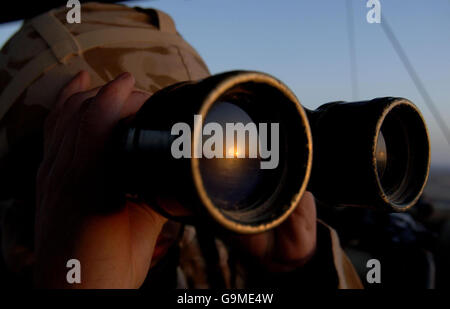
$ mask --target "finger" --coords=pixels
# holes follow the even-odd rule
[[[51,111],[46,119],[44,126],[44,151],[48,150],[48,147],[52,140],[52,136],[56,125],[59,114],[61,112],[65,102],[74,94],[86,90],[89,86],[90,82],[90,78],[89,73],[85,71],[81,71],[63,88],[59,94],[55,104]]]
[[[121,118],[125,118],[134,114],[140,109],[145,102],[149,99],[151,95],[147,93],[140,91],[133,91],[125,103],[121,111]]]
[[[67,179],[63,178],[66,172],[71,172],[71,168],[76,168],[72,164],[76,147],[76,142],[79,128],[84,112],[94,99],[91,98],[84,101],[79,108],[79,111],[73,114],[66,125],[64,135],[61,139],[60,146],[49,173],[51,176],[49,181],[54,183],[48,183],[49,187],[54,188],[57,186],[66,184]]]
[[[67,126],[76,113],[80,110],[81,105],[87,100],[96,96],[100,89],[101,88],[96,88],[91,90],[74,94],[69,98],[67,100],[58,116],[54,130],[53,129],[52,140],[47,147],[46,158],[51,162],[52,162],[61,146],[62,139],[64,138],[66,132]]]
[[[305,191],[302,197],[297,206],[293,212],[289,217],[281,226],[283,228],[287,228],[291,230],[292,235],[302,235],[302,232],[310,233],[310,232],[315,230],[316,226],[316,209],[314,197],[311,192]]]
[[[81,120],[82,111],[83,107],[89,103],[90,99],[84,100],[83,102],[82,98],[95,96],[95,88],[94,90],[79,94],[80,96],[75,105],[80,105],[76,111],[69,117],[63,112],[59,119],[64,118],[68,119],[64,123],[64,128],[60,130],[56,129],[59,137],[55,137],[58,141],[51,145],[52,150],[48,151],[38,171],[37,184],[38,193],[37,200],[39,202],[44,188],[50,188],[54,190],[56,185],[61,184],[61,176],[65,173],[61,172],[68,168],[69,165],[73,158],[74,145],[76,140],[79,124]],[[74,108],[75,103],[73,103],[71,108]]]
[[[66,100],[75,93],[86,90],[90,83],[90,75],[85,71],[81,71],[62,89],[58,95],[56,102],[45,121],[43,130],[44,138],[44,145],[43,149],[44,159],[39,168],[37,180],[37,191],[41,191],[46,179],[48,178],[48,174],[51,167],[50,160],[46,159],[51,144],[52,144],[54,132],[59,115]],[[37,201],[39,201],[38,197]]]
[[[280,235],[282,241],[277,244],[284,248],[283,253],[285,256],[296,257],[308,257],[314,250],[316,242],[316,229],[317,225],[316,208],[314,197],[310,192],[306,191],[293,213],[289,217],[280,227],[276,229],[276,233]],[[289,237],[284,237],[281,235],[289,235]]]
[[[134,77],[128,73],[123,73],[102,88],[97,95],[89,105],[83,115],[79,128],[76,144],[74,163],[82,165],[100,153],[104,147],[113,129],[121,118],[121,111],[124,105],[132,93],[135,81]]]

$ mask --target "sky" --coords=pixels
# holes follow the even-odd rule
[[[337,100],[352,101],[352,94],[346,0],[149,0],[125,2],[130,6],[153,7],[164,11],[173,17],[179,32],[202,56],[213,74],[225,71],[240,69],[266,72],[281,80],[291,88],[305,107],[314,109],[324,103]],[[389,23],[448,126],[450,126],[450,0],[380,0],[382,15]],[[387,96],[405,97],[415,103],[423,113],[427,123],[431,140],[432,168],[450,167],[450,148],[432,115],[413,83],[402,63],[378,24],[369,24],[365,18],[369,10],[366,6],[367,0],[352,0],[355,36],[358,89],[358,100]],[[20,23],[3,24],[0,28],[0,46],[19,27]]]

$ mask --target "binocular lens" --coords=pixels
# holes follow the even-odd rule
[[[228,145],[226,124],[242,123],[245,126],[256,123],[245,110],[230,102],[217,102],[210,110],[205,119],[205,126],[211,123],[217,123],[222,129],[223,134],[222,139],[222,146],[213,145],[222,149],[216,149],[222,153],[223,158],[202,158],[199,165],[201,174],[205,188],[215,206],[224,211],[247,211],[257,206],[260,200],[264,198],[264,192],[275,192],[280,176],[279,167],[273,170],[261,169],[261,164],[262,160],[258,153],[255,157],[250,157],[251,150],[248,148],[257,146],[257,144],[252,144],[250,133],[245,134],[245,143],[238,144],[236,136],[231,136],[231,140],[234,140],[233,145]]]
[[[204,116],[203,143],[204,156],[198,160],[198,169],[201,182],[200,192],[204,191],[204,195],[210,202],[205,203],[210,211],[226,226],[241,232],[253,232],[265,230],[268,226],[277,224],[294,209],[302,192],[305,188],[309,175],[311,148],[309,128],[306,116],[294,97],[283,86],[273,79],[258,80],[262,76],[254,76],[258,79],[230,85],[209,107]],[[215,142],[213,149],[216,155],[221,154],[220,158],[216,156],[212,157],[205,154],[205,149],[209,149],[211,136],[217,136],[217,132],[212,133],[211,125],[221,132],[219,150]]]
[[[376,160],[377,172],[381,180],[383,176],[386,169],[387,162],[388,158],[387,157],[388,155],[386,147],[386,143],[381,130],[378,135],[378,139],[376,145]]]
[[[429,152],[429,147],[426,127],[420,115],[409,105],[396,105],[385,117],[382,123],[378,138],[376,149],[376,155],[378,178],[382,189],[389,201],[399,208],[410,204],[413,200],[417,198],[417,193],[421,191],[428,174]]]

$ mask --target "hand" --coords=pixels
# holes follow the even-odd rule
[[[128,73],[122,74],[113,81],[98,89],[89,90],[90,78],[88,72],[80,72],[61,92],[54,108],[47,118],[44,130],[44,157],[37,176],[37,207],[35,230],[35,283],[38,287],[77,288],[138,288],[143,282],[149,269],[156,240],[166,220],[147,206],[129,202],[124,205],[105,205],[112,188],[107,185],[105,169],[105,147],[115,126],[119,120],[135,113],[148,98],[147,94],[134,90],[135,79]],[[81,266],[81,284],[68,284],[66,280],[67,271],[66,264],[69,259],[79,259]],[[99,212],[99,209],[111,209],[111,211]]]
[[[313,195],[306,191],[293,213],[279,226],[272,230],[260,234],[252,235],[243,235],[235,237],[238,247],[255,259],[268,270],[272,272],[288,272],[304,265],[314,254],[316,245],[316,209]]]

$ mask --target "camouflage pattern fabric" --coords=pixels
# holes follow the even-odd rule
[[[177,33],[172,19],[164,13],[156,10],[139,11],[125,6],[90,3],[82,5],[82,23],[69,25],[66,21],[66,8],[57,9],[25,22],[22,27],[2,48],[0,55],[0,168],[7,165],[7,158],[27,137],[34,136],[42,127],[43,120],[52,106],[60,89],[80,70],[86,70],[91,74],[93,88],[103,85],[121,73],[127,71],[135,75],[137,88],[146,92],[153,93],[162,88],[180,81],[201,79],[209,75],[208,68],[194,49]]]

